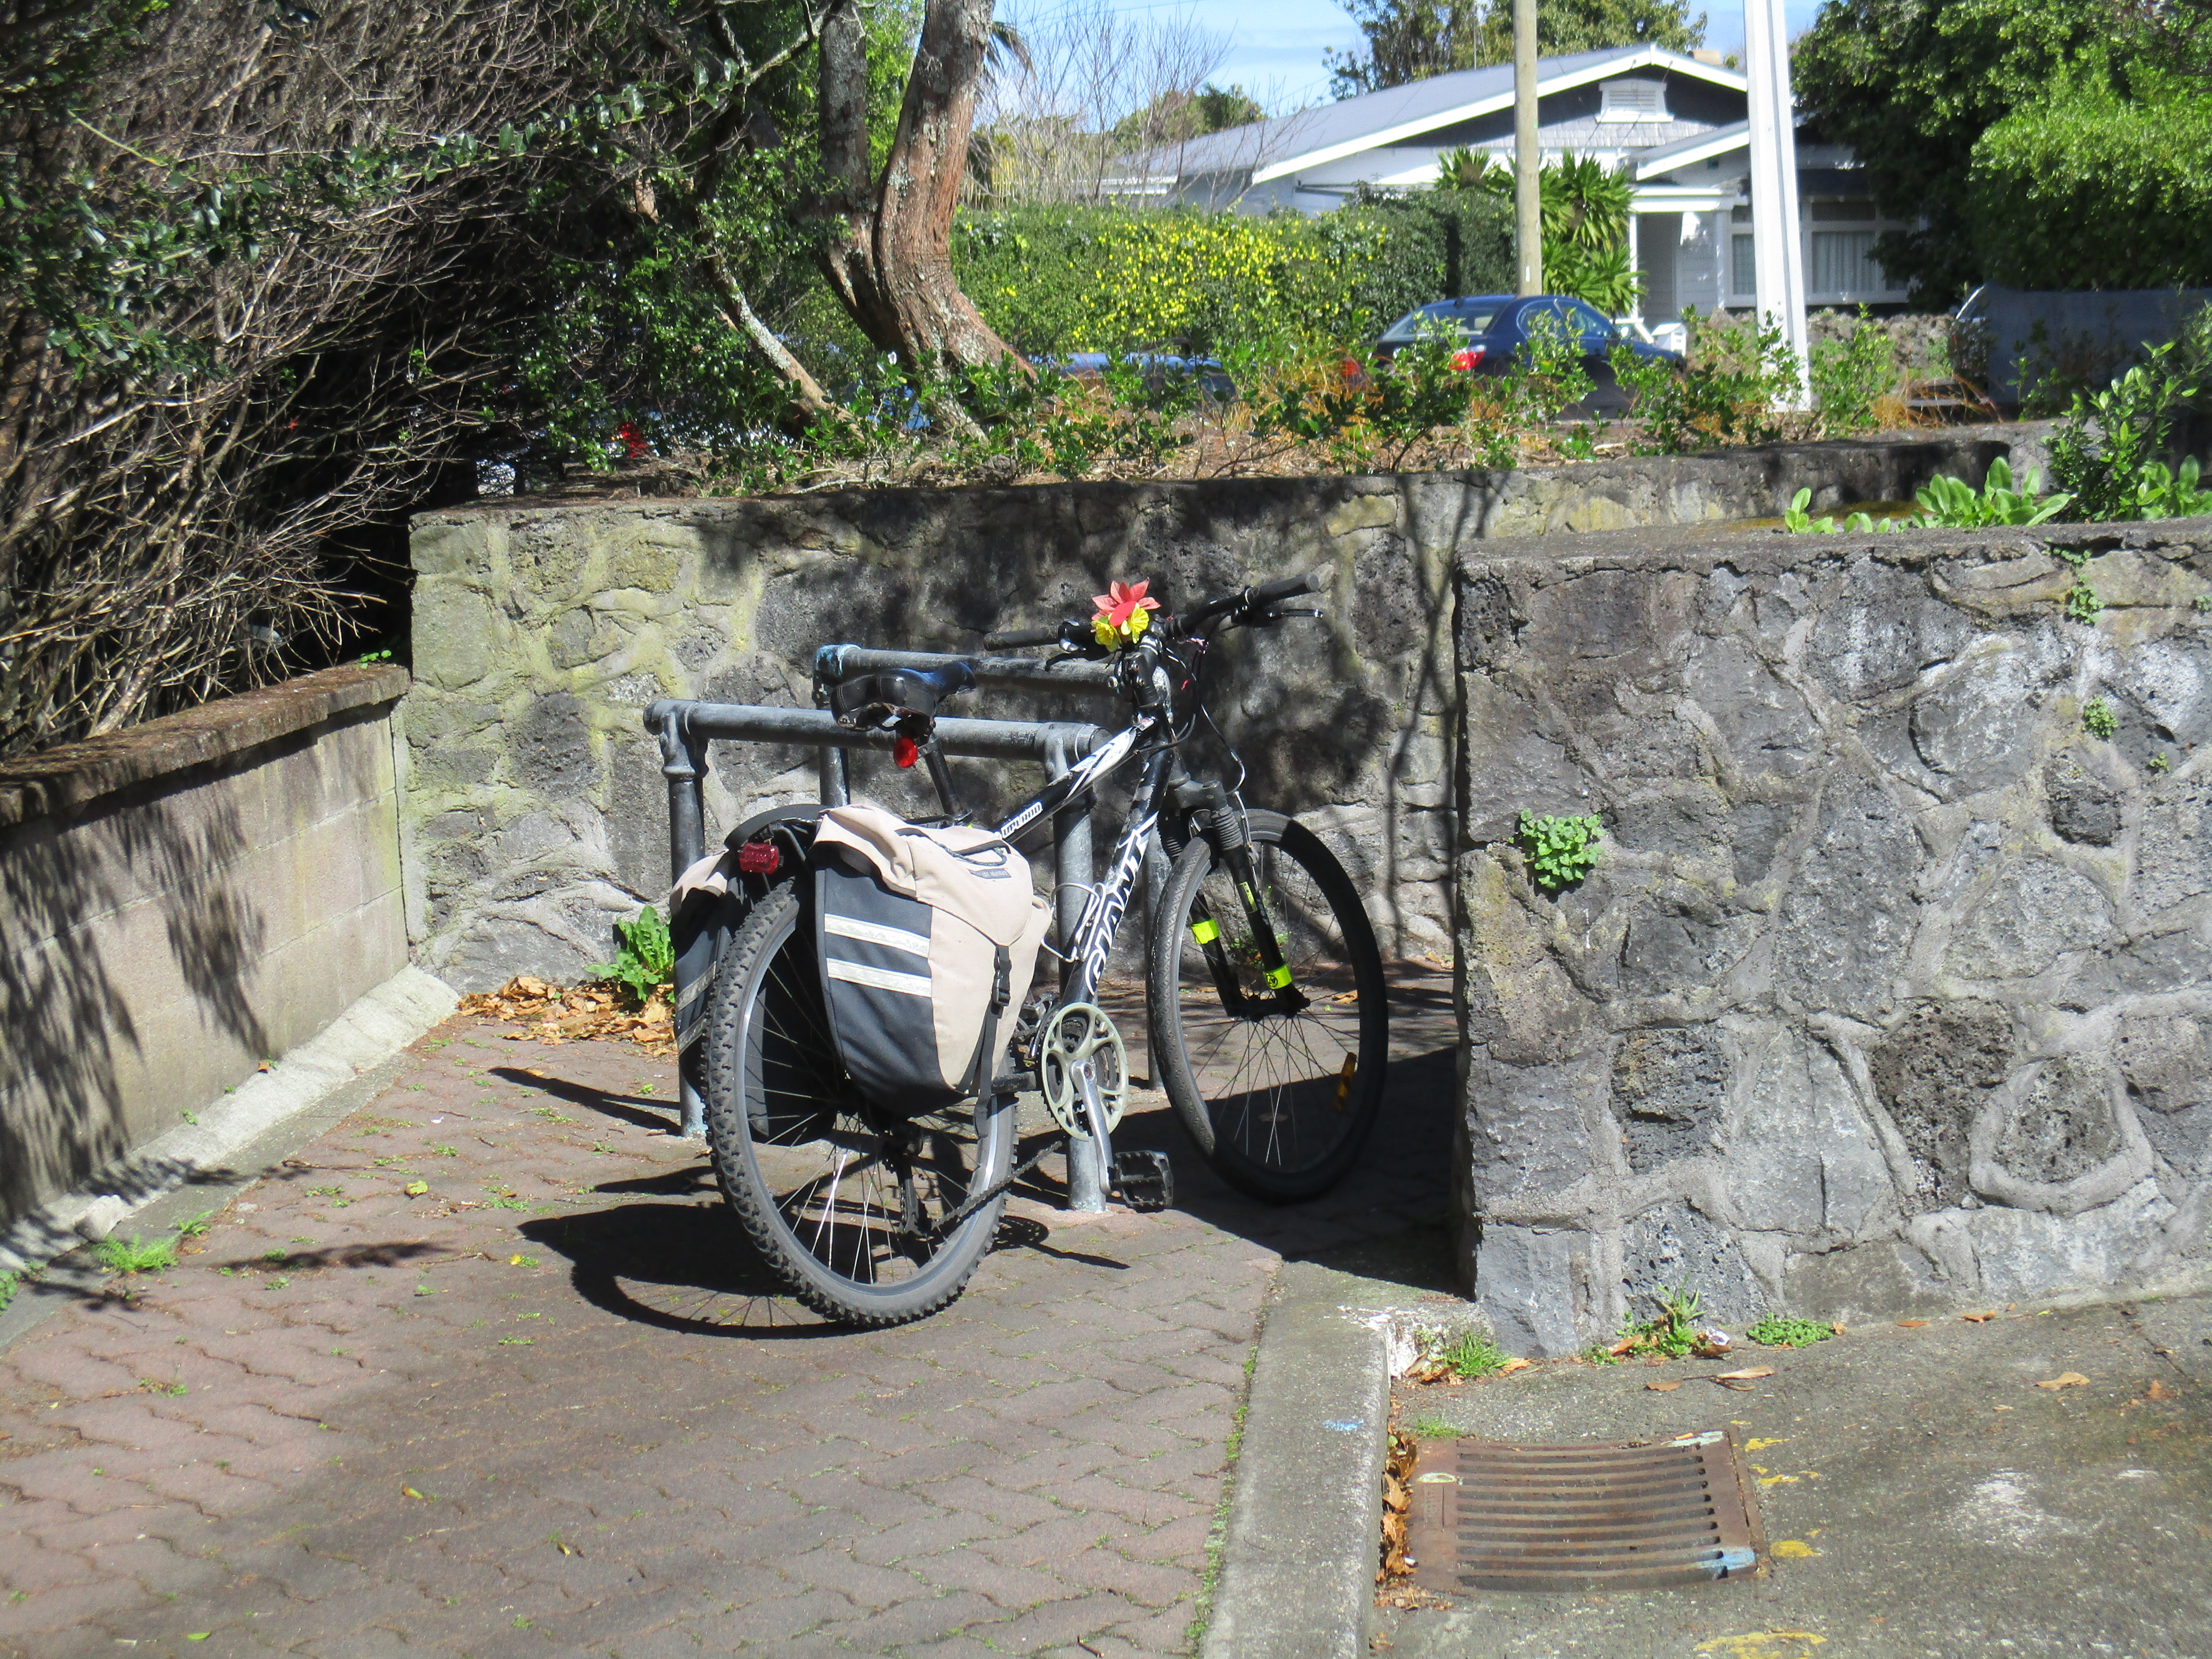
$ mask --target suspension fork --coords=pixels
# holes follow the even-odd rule
[[[1264,1000],[1246,996],[1221,939],[1220,921],[1200,891],[1194,899],[1190,927],[1227,1012],[1242,1017],[1272,1002],[1273,1012],[1297,1012],[1308,1000],[1295,987],[1266,894],[1259,878],[1244,819],[1218,781],[1200,781],[1183,777],[1175,783],[1175,800],[1214,849],[1240,897],[1263,979],[1272,995]]]

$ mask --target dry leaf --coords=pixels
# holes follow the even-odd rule
[[[1925,1327],[1929,1322],[1921,1319],[1908,1319],[1896,1322],[1899,1327],[1907,1328],[1917,1328]]]
[[[1617,1357],[1626,1355],[1634,1348],[1641,1338],[1632,1335],[1615,1343],[1607,1350],[1610,1354]]]
[[[1675,1391],[1682,1386],[1680,1379],[1649,1382],[1645,1386],[1647,1390],[1664,1393]]]
[[[1979,1323],[1992,1321],[1996,1316],[1994,1311],[1988,1312],[1963,1314],[1961,1317],[1965,1322]]]
[[[2039,1381],[2033,1385],[2039,1389],[2052,1390],[2070,1387],[2085,1386],[2088,1380],[2085,1376],[2069,1370],[2052,1379]]]
[[[1771,1366],[1759,1366],[1719,1374],[1717,1380],[1743,1379],[1747,1380],[1764,1377],[1774,1375],[1774,1368]]]
[[[1839,1337],[1847,1334],[1846,1327],[1839,1322],[1831,1322],[1830,1329],[1833,1334]]]
[[[2146,1391],[2146,1397],[2152,1401],[2165,1401],[2178,1397],[2178,1390],[2168,1388],[2159,1380],[2152,1380]]]
[[[1501,1376],[1513,1374],[1522,1370],[1529,1368],[1532,1363],[1525,1358],[1516,1357],[1507,1359],[1500,1367],[1497,1374]]]

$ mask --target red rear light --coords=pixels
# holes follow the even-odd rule
[[[1451,366],[1457,371],[1472,371],[1480,366],[1485,355],[1484,348],[1479,347],[1464,348],[1455,353],[1451,361]]]
[[[918,744],[908,737],[901,734],[895,737],[892,750],[892,756],[896,765],[902,769],[908,769],[915,764],[919,757]]]
[[[771,843],[764,842],[748,842],[739,848],[738,856],[738,867],[743,873],[757,875],[774,875],[780,866],[781,856],[779,849]]]

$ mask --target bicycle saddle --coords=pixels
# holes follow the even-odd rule
[[[928,669],[908,667],[871,671],[831,682],[829,688],[830,708],[842,723],[853,724],[866,710],[879,708],[896,716],[933,717],[940,702],[975,684],[974,675],[966,664],[955,661]]]

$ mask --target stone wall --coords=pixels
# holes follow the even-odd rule
[[[400,886],[392,709],[409,678],[395,667],[353,666],[328,672],[0,766],[0,1229],[177,1122],[308,1037],[408,963]]]
[[[1651,1293],[1686,1281],[1731,1332],[1767,1310],[1836,1319],[2212,1284],[2212,520],[2163,525],[1826,536],[1681,532],[1548,538],[1468,550],[1457,565],[1456,661],[1467,734],[1459,757],[1458,960],[1462,1012],[1461,1256],[1468,1286],[1512,1352],[1564,1353],[1653,1311]],[[1512,837],[1519,810],[1601,816],[1600,862],[1581,884],[1552,896],[1534,887]],[[2093,625],[2065,618],[2072,553],[2107,606]],[[2092,698],[2118,716],[2110,741],[2083,727]]]
[[[1979,480],[1990,459],[2040,430],[2010,428],[1903,443],[1839,443],[1488,474],[874,491],[746,501],[502,502],[420,516],[413,525],[415,690],[406,703],[409,921],[425,966],[470,990],[524,971],[568,979],[611,951],[610,922],[662,896],[667,882],[665,790],[639,713],[661,696],[805,704],[812,650],[832,641],[966,650],[982,629],[1082,612],[1109,577],[1148,574],[1175,600],[1320,565],[1333,577],[1329,623],[1234,638],[1212,706],[1253,773],[1249,799],[1305,812],[1369,886],[1393,950],[1442,954],[1449,948],[1449,567],[1454,550],[1492,537],[1775,515],[1802,484],[1822,507],[1905,495],[1938,471]],[[718,831],[768,804],[814,796],[808,754],[719,744],[707,800]],[[993,696],[981,713],[1113,718],[1111,708]],[[860,783],[896,805],[902,780],[878,770]]]

